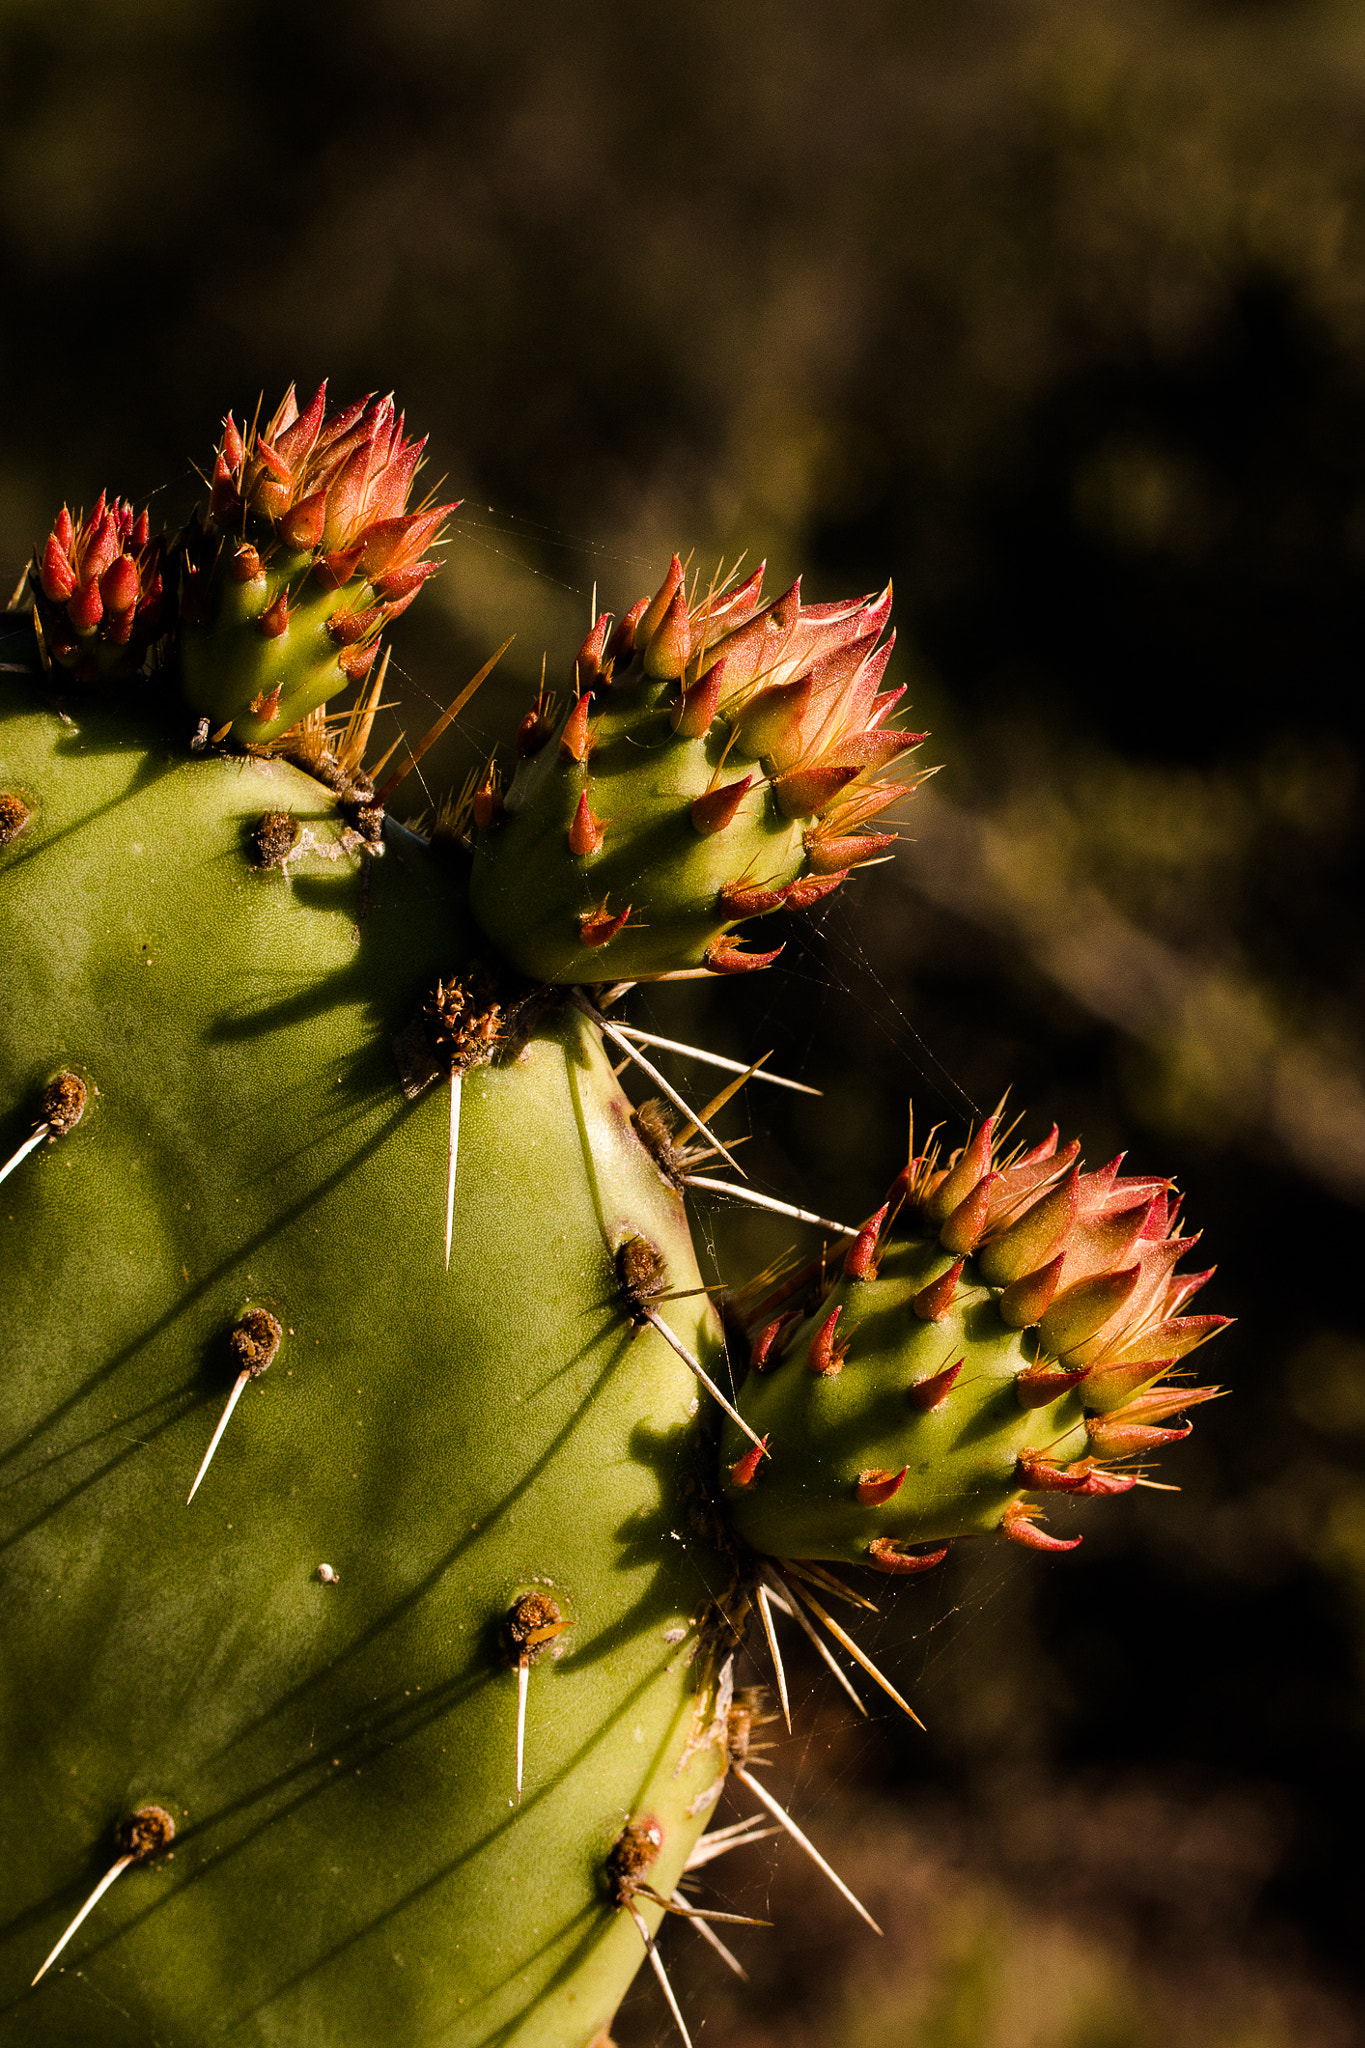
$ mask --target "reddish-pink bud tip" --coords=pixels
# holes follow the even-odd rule
[[[907,1391],[909,1400],[913,1406],[924,1412],[931,1412],[941,1406],[947,1399],[965,1363],[965,1358],[961,1358],[938,1373],[912,1384]]]
[[[136,605],[139,594],[139,576],[135,562],[128,555],[118,555],[100,579],[100,591],[106,615],[130,612]]]
[[[730,1467],[730,1483],[740,1489],[747,1488],[753,1484],[761,1461],[766,1454],[767,1437],[765,1436]]]
[[[707,670],[690,688],[685,689],[672,717],[673,727],[681,736],[698,739],[706,734],[717,713],[724,679],[725,662],[723,657]]]
[[[881,1227],[887,1215],[889,1204],[885,1204],[866,1221],[845,1256],[844,1274],[851,1280],[864,1280],[869,1276]]]
[[[784,816],[793,818],[822,814],[860,770],[855,766],[817,766],[805,769],[796,769],[779,777],[772,785],[775,799]]]
[[[749,1358],[750,1369],[757,1372],[765,1369],[782,1333],[794,1322],[800,1319],[798,1311],[791,1311],[766,1325],[753,1340]]]
[[[728,974],[753,972],[770,966],[784,949],[780,946],[765,953],[747,953],[740,948],[728,934],[722,934],[709,944],[705,952],[705,964],[713,973]]]
[[[289,546],[301,552],[314,550],[321,542],[326,522],[327,504],[327,492],[324,488],[302,499],[283,513],[279,521],[281,534]]]
[[[611,615],[603,612],[598,617],[580,649],[575,661],[575,678],[579,692],[589,691],[602,675],[605,648],[611,623]]]
[[[492,781],[486,781],[473,796],[472,815],[475,826],[481,830],[492,830],[504,821],[505,805],[501,791]]]
[[[691,651],[691,628],[685,594],[680,587],[674,595],[658,625],[646,642],[644,653],[644,669],[646,676],[656,680],[672,680],[683,676]]]
[[[1076,1490],[1077,1497],[1103,1497],[1125,1493],[1136,1487],[1138,1475],[1107,1470],[1092,1459],[1085,1459],[1069,1467],[1070,1473],[1082,1475]]]
[[[576,858],[582,858],[599,853],[606,835],[604,826],[592,813],[585,791],[580,797],[576,811],[568,831],[568,842],[570,853]]]
[[[91,577],[88,581],[76,587],[67,602],[68,617],[78,633],[85,634],[92,633],[98,625],[103,615],[103,603],[97,578]]]
[[[753,781],[753,776],[749,775],[734,783],[711,791],[693,801],[690,807],[690,816],[694,829],[703,836],[712,836],[726,829],[734,820]]]
[[[604,903],[595,910],[584,914],[578,919],[580,941],[585,947],[594,948],[604,946],[623,929],[629,918],[631,906],[614,915],[609,913]]]
[[[39,573],[41,586],[45,595],[54,603],[64,602],[75,588],[76,576],[56,533],[50,535],[44,547]],[[71,522],[67,514],[67,526]]]
[[[810,876],[804,877],[789,885],[783,894],[786,908],[799,910],[811,907],[842,886],[847,878],[846,871],[823,877]]]
[[[1087,1418],[1087,1433],[1094,1449],[1101,1457],[1144,1456],[1184,1439],[1191,1433],[1192,1425],[1188,1423],[1178,1428],[1167,1428],[1124,1422],[1109,1416]]]
[[[956,1288],[964,1268],[965,1261],[959,1259],[941,1275],[918,1292],[912,1304],[915,1316],[925,1321],[937,1321],[945,1319],[950,1313]]]
[[[1003,1534],[1012,1541],[1029,1548],[1052,1552],[1073,1550],[1081,1543],[1081,1537],[1062,1539],[1051,1535],[1039,1528],[1021,1502],[1013,1502],[1006,1510],[1000,1526]]]
[[[855,1486],[855,1498],[859,1505],[874,1506],[883,1504],[890,1499],[899,1491],[908,1471],[908,1464],[897,1473],[881,1469],[870,1469],[860,1474]]]
[[[1063,1253],[1034,1273],[1026,1275],[1006,1286],[996,1305],[1003,1321],[1011,1328],[1022,1329],[1038,1324],[1057,1291],[1065,1261]]]
[[[830,838],[815,832],[806,834],[805,845],[809,867],[817,874],[843,873],[881,853],[896,841],[898,834],[858,834]]]
[[[723,917],[736,920],[768,913],[780,907],[784,901],[783,891],[734,882],[724,884],[718,895],[718,905]]]
[[[341,650],[337,657],[337,665],[350,680],[359,681],[367,674],[374,663],[378,653],[379,643],[375,640],[366,644],[356,645]]]
[[[807,1363],[810,1370],[820,1376],[834,1376],[842,1370],[843,1355],[835,1349],[834,1334],[843,1309],[839,1306],[835,1308],[822,1324],[808,1347]]]
[[[893,1537],[874,1538],[867,1546],[868,1561],[871,1566],[888,1574],[905,1575],[923,1572],[941,1563],[948,1554],[947,1545],[932,1553],[915,1554],[902,1551]]]
[[[1039,1366],[1028,1369],[1018,1375],[1015,1381],[1016,1392],[1021,1405],[1026,1408],[1034,1408],[1046,1405],[1071,1391],[1086,1378],[1086,1368],[1067,1370]]]
[[[524,716],[517,730],[514,740],[515,751],[519,759],[529,758],[539,751],[548,741],[552,735],[552,728],[549,722],[542,714],[538,706],[533,706]]]
[[[286,632],[289,622],[288,588],[281,588],[273,603],[258,616],[257,627],[262,636],[271,639],[279,637]]]
[[[1021,1454],[1017,1462],[1017,1477],[1020,1484],[1031,1491],[1059,1492],[1075,1492],[1084,1488],[1088,1474],[1086,1470],[1077,1468],[1063,1469],[1044,1457]]]
[[[624,665],[631,659],[636,649],[638,628],[650,605],[650,599],[644,598],[631,607],[619,621],[607,644],[606,653],[611,663]]]
[[[253,581],[263,573],[262,559],[257,549],[249,543],[244,543],[234,549],[229,561],[229,573],[232,580],[241,583]]]
[[[560,736],[559,748],[561,759],[581,764],[592,749],[593,739],[588,727],[588,721],[591,699],[586,693],[578,698],[566,721]]]

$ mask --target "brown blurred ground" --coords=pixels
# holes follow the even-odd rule
[[[900,669],[945,770],[906,814],[907,846],[790,939],[783,970],[710,998],[683,989],[640,1012],[805,1071],[827,1090],[815,1109],[766,1104],[762,1176],[793,1179],[829,1213],[866,1214],[902,1156],[906,1093],[927,1122],[998,1099],[1084,1130],[1094,1160],[1128,1144],[1137,1170],[1176,1171],[1222,1268],[1204,1302],[1242,1319],[1208,1362],[1236,1385],[1162,1475],[1183,1488],[1090,1512],[1083,1551],[1059,1562],[969,1555],[893,1604],[881,1648],[931,1729],[853,1728],[811,1672],[801,1734],[774,1775],[893,1932],[877,1947],[785,1850],[753,1849],[716,1868],[721,1892],[772,1902],[777,1932],[738,1939],[755,1981],[746,1992],[681,1928],[666,1938],[699,2037],[734,2048],[1281,2048],[1336,2048],[1359,2030],[1362,1635],[1365,1631],[1365,1338],[1356,1301],[1365,1162],[1359,804],[1365,465],[1365,16],[1352,4],[1030,0],[931,5],[423,6],[0,5],[0,557],[15,569],[63,496],[88,503],[105,483],[181,515],[225,409],[329,373],[337,396],[394,385],[465,504],[442,576],[402,626],[403,724],[413,729],[513,629],[517,642],[431,781],[458,775],[522,708],[544,651],[562,678],[595,584],[618,610],[649,586],[675,542],[710,558],[745,547],[821,597],[897,581]],[[667,2037],[661,2005],[642,1979],[618,2031],[632,2048]],[[778,1235],[734,1225],[735,1253],[769,1255]]]

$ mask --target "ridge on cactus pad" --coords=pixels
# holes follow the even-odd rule
[[[746,951],[733,936],[737,924],[775,909],[807,907],[836,889],[856,866],[882,852],[895,834],[863,834],[861,827],[911,791],[922,777],[883,774],[924,737],[886,727],[903,690],[879,691],[896,636],[884,636],[891,595],[804,606],[798,584],[766,605],[761,602],[762,568],[741,585],[688,595],[677,556],[656,595],[633,606],[613,629],[609,615],[600,615],[576,661],[575,696],[557,726],[537,702],[517,733],[518,769],[505,793],[485,786],[471,879],[471,905],[485,933],[524,974],[555,982],[647,977],[689,968],[741,973],[768,965],[775,951]]]
[[[1211,1274],[1178,1275],[1174,1267],[1199,1240],[1176,1237],[1180,1204],[1168,1181],[1119,1176],[1119,1161],[1082,1173],[1076,1141],[1059,1149],[1056,1129],[1035,1148],[998,1156],[992,1118],[944,1165],[933,1152],[910,1161],[888,1198],[810,1301],[772,1317],[770,1302],[754,1311],[751,1369],[739,1396],[739,1410],[768,1451],[756,1462],[738,1431],[726,1428],[727,1498],[735,1526],[762,1553],[864,1563],[891,1574],[923,1570],[946,1554],[916,1555],[905,1547],[998,1530],[1032,1549],[1066,1549],[1078,1542],[1044,1532],[1030,1494],[1099,1498],[1131,1490],[1150,1454],[1190,1433],[1168,1421],[1218,1393],[1178,1378],[1185,1356],[1228,1320],[1179,1313]]]

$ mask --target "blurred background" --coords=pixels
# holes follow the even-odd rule
[[[922,1127],[1011,1100],[1034,1138],[1056,1117],[1097,1163],[1127,1146],[1130,1171],[1174,1173],[1221,1269],[1196,1306],[1240,1318],[1200,1364],[1234,1387],[1160,1473],[1179,1490],[1052,1512],[1085,1545],[1061,1560],[961,1545],[941,1575],[897,1594],[872,1636],[929,1733],[879,1713],[860,1723],[793,1651],[799,1733],[776,1752],[772,1780],[890,1932],[877,1944],[793,1849],[768,1843],[713,1866],[712,1899],[772,1916],[774,1933],[739,1932],[746,1987],[681,1926],[664,1943],[695,2036],[725,2048],[1341,2048],[1360,2038],[1365,1638],[1365,1337],[1356,1300],[1365,1182],[1365,953],[1358,910],[1365,572],[1365,13],[1345,0],[835,0],[363,5],[0,0],[0,564],[14,576],[63,499],[89,505],[103,485],[182,518],[222,417],[329,375],[336,399],[393,386],[461,508],[441,575],[398,630],[387,736],[418,732],[509,632],[517,640],[426,779],[436,794],[511,729],[541,670],[563,687],[593,599],[619,611],[657,583],[675,544],[704,564],[745,551],[821,599],[896,584],[901,680],[941,772],[905,810],[898,855],[790,930],[780,968],[747,982],[633,997],[635,1021],[799,1071],[825,1094],[752,1103],[751,1173],[836,1215],[865,1216],[904,1157],[907,1096]],[[717,1210],[704,1226],[723,1264],[771,1258],[788,1232]],[[621,2048],[669,2040],[667,2012],[644,1976],[616,2026]]]

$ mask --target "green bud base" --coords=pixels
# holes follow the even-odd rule
[[[758,764],[731,746],[729,725],[720,719],[701,740],[674,731],[677,686],[640,678],[595,694],[587,727],[592,749],[581,762],[554,738],[520,766],[507,792],[505,818],[479,835],[471,876],[471,907],[483,931],[522,973],[558,983],[641,977],[704,964],[708,947],[740,919],[719,897],[729,883],[778,890],[805,872],[804,822],[784,816]],[[723,828],[703,833],[692,818],[692,806],[716,787],[742,782],[750,772],[754,781]],[[575,854],[569,839],[584,797],[602,837],[596,849]],[[629,910],[629,919],[605,944],[584,944],[583,921],[601,912],[608,920]]]
[[[808,1318],[794,1324],[763,1372],[750,1372],[737,1399],[741,1414],[769,1446],[749,1485],[725,1484],[726,1505],[737,1529],[756,1549],[769,1554],[868,1564],[869,1544],[880,1537],[911,1546],[995,1531],[1024,1489],[1017,1467],[1021,1455],[1064,1464],[1088,1449],[1084,1411],[1074,1390],[1039,1407],[1022,1405],[1017,1382],[1036,1362],[1036,1333],[1007,1328],[994,1305],[1000,1290],[984,1286],[968,1261],[946,1317],[921,1321],[912,1305],[917,1294],[955,1265],[953,1255],[932,1239],[895,1241],[883,1254],[875,1280],[842,1279]],[[906,1474],[891,1497],[866,1505],[858,1500],[859,1483],[868,1472],[896,1474]],[[810,1369],[812,1346],[836,1309],[833,1343],[837,1369],[824,1373]],[[956,1377],[932,1409],[917,1407],[911,1391],[960,1363]],[[731,1465],[751,1447],[733,1425],[727,1425],[722,1456]]]

